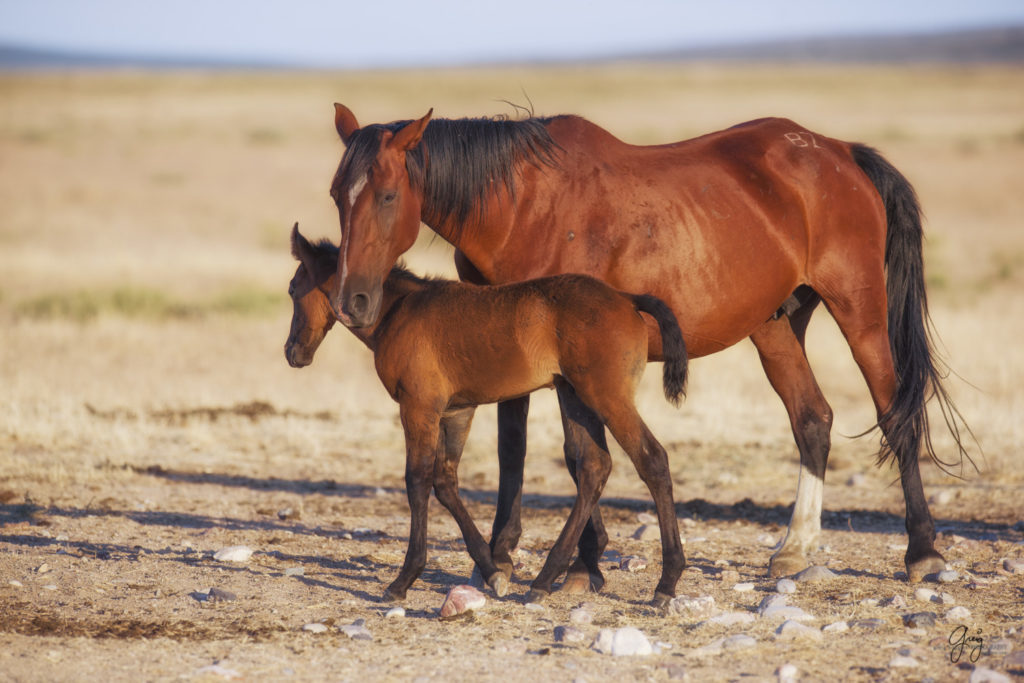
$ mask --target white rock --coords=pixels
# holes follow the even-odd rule
[[[199,668],[195,672],[195,676],[200,677],[211,675],[219,676],[223,678],[230,679],[240,678],[242,676],[238,671],[224,667],[218,664],[213,664]]]
[[[213,556],[214,560],[225,562],[247,562],[253,554],[253,549],[243,545],[236,545],[223,548],[217,551]]]
[[[539,603],[527,603],[524,607],[527,611],[540,613],[541,612],[545,612],[547,608],[543,605]]]
[[[943,489],[934,493],[930,498],[929,502],[934,505],[946,505],[953,501],[956,497],[955,492],[949,489]]]
[[[648,566],[648,562],[645,558],[633,555],[629,555],[621,559],[619,565],[620,570],[631,572],[636,572],[644,570]]]
[[[317,622],[305,624],[301,630],[313,633],[322,633],[327,632],[328,628],[326,624]]]
[[[901,594],[896,594],[880,603],[883,607],[887,607],[899,609],[907,607],[907,601]]]
[[[752,647],[756,647],[757,643],[757,639],[745,634],[738,634],[724,638],[721,644],[722,651],[747,649]]]
[[[350,638],[356,640],[372,640],[372,635],[369,630],[365,627],[365,619],[357,619],[352,624],[348,625],[339,626],[339,630]]]
[[[788,595],[776,593],[774,594],[770,594],[764,597],[759,604],[757,610],[759,615],[763,615],[766,610],[772,607],[788,605]]]
[[[640,512],[637,516],[637,521],[644,525],[655,524],[655,526],[658,522],[657,516],[648,512]]]
[[[837,633],[842,632],[849,630],[849,625],[847,621],[839,621],[827,625],[822,628],[823,632]]]
[[[775,633],[778,639],[787,640],[793,639],[808,640],[822,640],[823,636],[822,632],[816,628],[812,628],[791,619],[787,619],[776,629]]]
[[[10,580],[9,582],[8,580],[8,585],[13,586],[11,587],[19,588],[23,587],[23,583],[17,580]]]
[[[757,538],[757,542],[761,545],[767,547],[773,547],[777,545],[777,542],[774,536],[766,533],[761,533]]]
[[[668,612],[673,615],[681,616],[698,620],[707,618],[711,616],[716,612],[715,601],[713,597],[708,595],[700,596],[695,596],[682,595],[674,598],[668,603]]]
[[[601,629],[591,647],[603,654],[609,654],[615,656],[639,656],[653,654],[652,644],[640,630],[629,626],[616,629]]]
[[[903,655],[897,655],[890,660],[888,664],[890,668],[911,668],[919,666],[919,662],[912,657]]]
[[[1015,575],[1024,574],[1024,559],[1018,558],[1005,558],[1002,564],[1004,570],[1009,573]]]
[[[723,626],[731,626],[739,624],[753,623],[756,619],[754,615],[748,612],[729,612],[712,617],[706,621],[710,623]]]
[[[300,566],[296,567],[285,568],[284,575],[288,577],[304,577],[304,568]]]
[[[592,613],[584,605],[571,610],[569,613],[569,619],[571,623],[581,625],[590,624],[593,619]]]
[[[440,609],[440,617],[446,618],[484,607],[487,601],[486,596],[474,587],[467,585],[459,585],[452,588],[447,595]]]
[[[384,617],[386,619],[397,619],[404,618],[406,615],[404,608],[399,606],[397,606],[389,609],[385,612]]]
[[[732,589],[737,592],[750,592],[754,590],[755,585],[751,582],[742,582],[734,585]]]
[[[984,667],[975,667],[968,679],[968,683],[1010,683],[1011,679],[1004,674]]]
[[[939,602],[938,594],[934,590],[924,587],[916,589],[914,595],[916,600],[923,602]]]
[[[970,618],[971,614],[970,610],[962,606],[955,606],[946,612],[945,616],[945,620],[949,622],[955,622],[960,623],[965,621]]]
[[[776,669],[775,674],[779,683],[795,683],[797,679],[798,670],[796,666],[787,663],[782,665]]]
[[[779,579],[776,585],[776,592],[782,594],[794,594],[798,588],[796,582],[791,579],[783,578],[784,579]]]
[[[720,638],[694,649],[689,652],[689,655],[696,657],[713,656],[721,654],[725,638]]]
[[[783,619],[784,620],[805,621],[814,619],[813,615],[808,614],[802,609],[796,606],[784,605],[776,605],[768,608],[761,614],[761,618],[771,621]]]
[[[939,573],[937,578],[940,583],[954,583],[959,579],[959,575],[957,571],[953,570],[946,570]]]
[[[555,627],[553,633],[555,642],[579,643],[585,639],[585,634],[581,629],[571,626],[559,626]]]
[[[797,582],[813,582],[837,578],[838,575],[833,572],[826,567],[816,565],[807,568],[795,575],[794,578]]]

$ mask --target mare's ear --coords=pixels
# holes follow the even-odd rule
[[[432,107],[425,116],[418,120],[411,122],[395,133],[388,145],[403,151],[408,151],[415,147],[420,141],[424,131],[432,115]]]
[[[346,106],[339,103],[335,103],[335,123],[336,129],[341,139],[346,146],[348,145],[352,135],[360,128],[355,116]]]
[[[314,275],[314,271],[312,265],[315,261],[315,250],[305,237],[299,232],[298,223],[296,222],[291,231],[291,252],[294,258],[302,263],[306,268],[310,275]]]

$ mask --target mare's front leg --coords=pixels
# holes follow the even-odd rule
[[[595,509],[611,469],[611,457],[606,448],[600,448],[599,443],[604,441],[603,430],[600,419],[585,405],[580,401],[572,387],[562,380],[556,383],[564,419],[572,425],[572,429],[581,439],[581,446],[577,453],[580,459],[576,462],[577,494],[575,502],[565,526],[551,550],[543,567],[531,585],[531,589],[527,595],[527,602],[538,602],[550,593],[553,580],[568,568],[574,546],[580,541],[583,531]],[[594,429],[594,424],[601,426],[599,430]]]
[[[434,488],[437,498],[452,515],[460,528],[469,553],[475,562],[479,571],[498,597],[504,597],[509,591],[509,578],[497,569],[492,559],[490,548],[480,533],[462,501],[458,489],[458,466],[476,408],[466,408],[446,414],[441,420],[438,447],[438,456],[435,460],[434,473]]]
[[[398,576],[386,589],[384,597],[389,600],[405,599],[408,588],[420,575],[426,565],[426,537],[429,496],[433,482],[435,458],[439,435],[440,413],[436,410],[405,402],[400,405],[401,419],[406,437],[406,462],[405,479],[410,511],[410,531],[406,557]]]

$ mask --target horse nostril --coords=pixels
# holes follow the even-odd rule
[[[361,316],[365,314],[369,307],[369,299],[368,294],[360,293],[352,296],[350,302],[350,311],[356,316]]]

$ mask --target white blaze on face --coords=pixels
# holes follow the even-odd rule
[[[365,187],[368,181],[367,173],[364,173],[351,184],[348,194],[349,208],[353,207],[359,195]],[[340,276],[340,287],[343,288],[346,282],[347,276],[347,255],[349,243],[349,230],[343,235],[342,254],[342,268]]]
[[[356,200],[366,185],[368,180],[367,174],[364,174],[357,179],[351,186],[348,194],[349,204],[350,208],[354,206]]]

